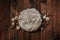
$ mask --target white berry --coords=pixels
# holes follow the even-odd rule
[[[12,22],[11,25],[15,25],[15,22]]]
[[[46,17],[46,21],[49,21],[50,18],[48,17]]]
[[[21,28],[18,26],[16,26],[16,29],[19,30]]]
[[[18,16],[15,16],[15,20],[18,20]]]
[[[14,21],[16,19],[12,18],[11,21]]]
[[[46,19],[46,15],[45,16],[44,14],[43,19]]]

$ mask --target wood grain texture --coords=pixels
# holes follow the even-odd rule
[[[24,9],[32,6],[33,7],[40,11],[45,10],[45,11],[49,11],[49,14],[47,15],[51,15],[49,17],[51,18],[51,22],[50,23],[49,22],[46,23],[49,23],[48,25],[47,26],[43,26],[44,28],[45,29],[41,31],[40,28],[36,31],[34,32],[30,32],[30,33],[25,31],[21,29],[19,30],[14,29],[16,28],[12,29],[10,27],[10,19],[11,15],[13,18],[15,15],[15,13],[16,9],[12,9],[14,8],[10,6],[12,5],[9,6],[9,1],[6,0],[6,1],[1,0],[0,3],[1,7],[0,5],[0,40],[60,40],[60,0],[47,0],[47,2],[45,3],[41,2],[41,0],[34,0],[34,4],[32,4],[28,1],[30,0],[17,0],[17,6],[16,6],[18,13],[18,15],[20,11]],[[13,11],[14,11],[14,12],[13,13]],[[44,13],[44,15],[45,15],[45,14]],[[14,16],[13,17],[13,15],[14,15]]]
[[[7,33],[8,35],[8,31],[10,20],[9,22],[10,17],[10,13],[9,6],[9,0],[0,0],[0,40],[7,40],[8,36]]]

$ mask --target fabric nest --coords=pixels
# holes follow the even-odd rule
[[[37,30],[41,25],[42,21],[41,15],[38,10],[37,10],[34,8],[29,8],[27,9],[26,9],[20,12],[18,19],[19,23],[19,27],[21,27],[21,29],[22,29],[29,32]]]

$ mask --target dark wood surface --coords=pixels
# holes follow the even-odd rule
[[[26,0],[17,0],[17,6],[16,6],[19,14],[19,10],[20,11],[26,8],[31,7],[31,6],[37,9],[40,11],[45,10],[45,11],[49,11],[48,15],[51,15],[49,17],[51,18],[50,22],[51,21],[47,26],[44,26],[44,30],[42,31],[41,32],[40,28],[36,31],[35,32],[31,32],[31,33],[21,30],[21,29],[17,31],[15,28],[13,29],[10,28],[10,18],[13,14],[12,15],[13,7],[11,10],[11,4],[10,6],[11,1],[5,0],[7,1],[1,0],[0,3],[0,40],[60,40],[60,0],[45,0],[45,3],[44,0],[34,0],[34,3],[32,4],[28,2],[30,1]],[[30,6],[28,5],[32,5]]]

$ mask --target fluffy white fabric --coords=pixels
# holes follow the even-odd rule
[[[19,23],[19,27],[21,27],[21,29],[25,30],[30,32],[33,31],[37,30],[40,26],[42,21],[41,14],[38,12],[39,11],[34,8],[28,9],[30,8],[26,9],[20,12],[19,18],[18,19]]]

